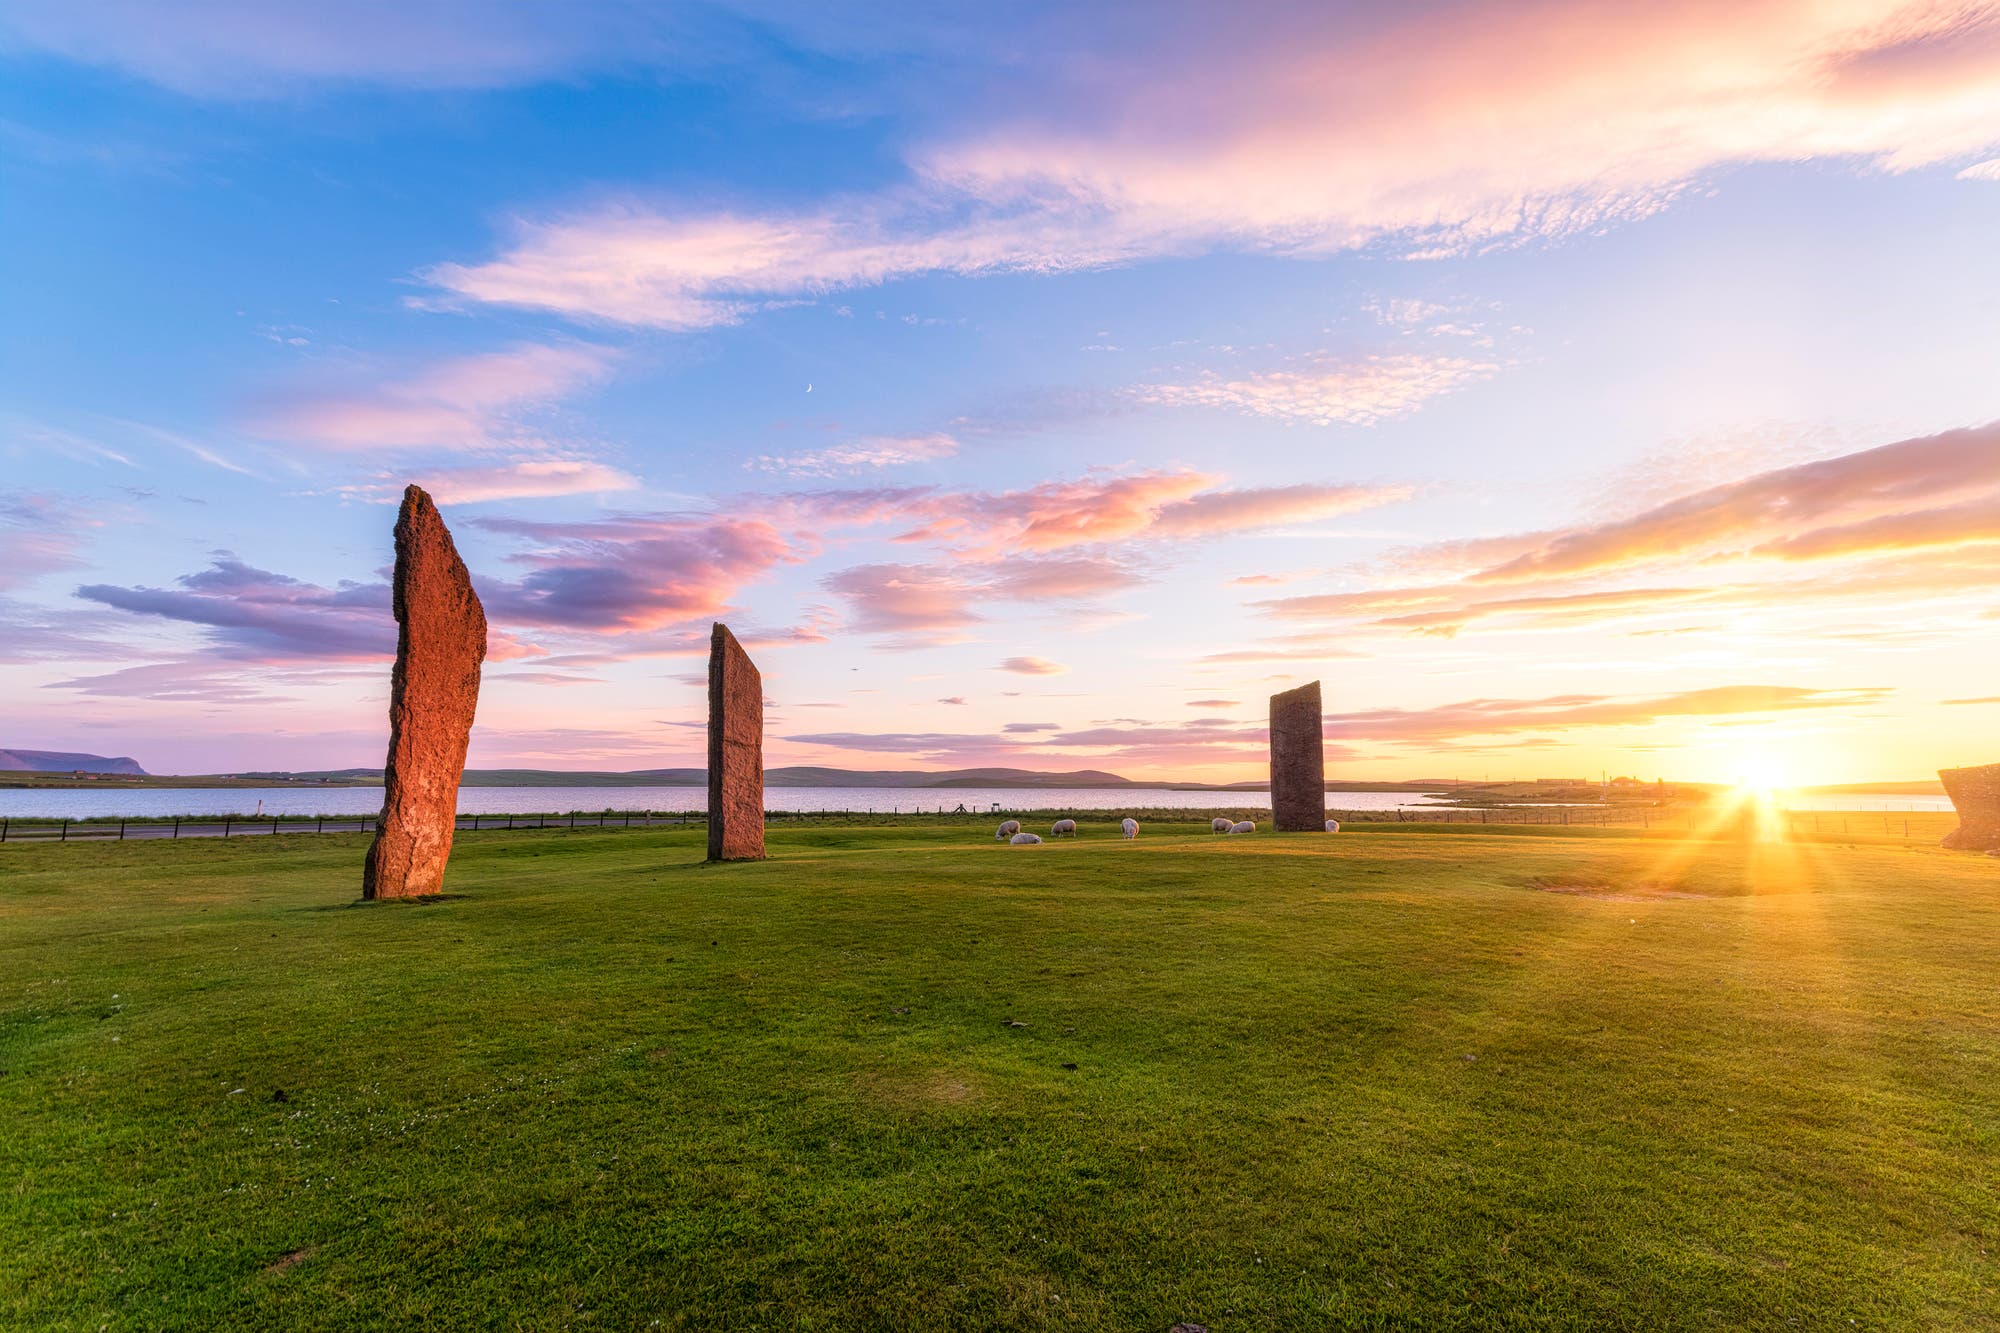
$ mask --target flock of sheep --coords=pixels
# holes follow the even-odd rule
[[[1041,844],[1044,840],[1040,835],[1023,831],[1020,821],[1011,819],[1001,823],[994,837],[1016,846]],[[1220,816],[1212,820],[1212,831],[1232,835],[1250,834],[1257,830],[1254,821],[1234,821]],[[1077,826],[1075,819],[1065,818],[1055,821],[1050,830],[1050,837],[1076,836]],[[1140,826],[1135,819],[1128,817],[1122,820],[1120,825],[1124,839],[1136,839]],[[1339,820],[1326,820],[1325,831],[1330,833],[1339,832]]]

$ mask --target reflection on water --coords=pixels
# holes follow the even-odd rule
[[[80,819],[224,815],[358,815],[379,813],[383,794],[379,787],[336,788],[280,786],[267,788],[156,789],[0,789],[0,816]],[[983,789],[773,788],[766,790],[766,807],[773,810],[883,813],[964,809],[970,811],[1192,809],[1221,808],[1270,809],[1268,791],[1179,791],[1160,788],[1098,789]],[[461,814],[522,814],[572,811],[692,811],[706,808],[705,787],[480,787],[461,789],[458,806]],[[1795,811],[1950,811],[1949,801],[1942,796],[1906,795],[1811,797],[1786,794],[1781,805]],[[1326,806],[1342,810],[1437,809],[1440,802],[1423,794],[1399,791],[1328,792]]]

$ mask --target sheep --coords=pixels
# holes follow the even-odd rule
[[[1009,839],[1010,845],[1018,846],[1042,844],[1043,840],[1039,835],[1025,832],[1017,832]]]
[[[996,840],[1004,839],[1021,831],[1021,826],[1018,820],[1009,820],[1002,823],[997,830],[995,836]]]
[[[1234,821],[1223,817],[1217,817],[1212,820],[1212,831],[1219,833],[1227,833],[1233,831]]]
[[[1233,824],[1229,830],[1230,834],[1249,834],[1256,832],[1256,824],[1251,821],[1241,821]]]
[[[1056,821],[1051,827],[1051,836],[1076,836],[1077,826],[1075,819],[1066,818]]]
[[[1341,825],[1338,820],[1330,819],[1325,821],[1325,831],[1329,833],[1339,833]]]
[[[1139,827],[1138,822],[1134,819],[1127,817],[1121,821],[1121,828],[1125,839],[1134,839],[1138,836]]]

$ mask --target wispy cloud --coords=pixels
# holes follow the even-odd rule
[[[826,449],[791,455],[760,455],[743,465],[748,469],[792,477],[821,478],[949,458],[959,453],[959,442],[947,433],[909,436],[868,436],[852,443],[833,446]]]
[[[1068,670],[1066,666],[1041,657],[1030,655],[1009,656],[999,663],[997,669],[1016,674],[1042,676],[1065,674]]]
[[[519,343],[504,350],[441,360],[412,374],[335,389],[309,389],[271,395],[250,414],[246,426],[262,438],[339,450],[430,449],[513,449],[540,441],[525,423],[534,413],[609,375],[617,353],[599,345],[576,342],[557,344]]]
[[[1581,694],[1529,699],[1475,699],[1423,709],[1384,709],[1328,714],[1324,722],[1327,737],[1346,741],[1416,743],[1596,728],[1647,726],[1664,720],[1774,714],[1801,710],[1866,708],[1882,701],[1890,692],[1882,688],[1819,689],[1800,687],[1739,685],[1710,688],[1654,697],[1624,697]]]
[[[439,504],[470,504],[513,499],[544,498],[623,491],[638,488],[638,479],[604,464],[578,459],[531,459],[511,463],[421,471],[408,476],[381,474],[371,481],[340,486],[338,490],[349,497],[381,503],[399,502],[404,487],[412,481],[424,487]]]
[[[1015,50],[1034,31],[1072,57],[988,69],[1010,111],[932,128],[907,149],[908,178],[894,187],[798,210],[720,212],[634,201],[521,222],[503,253],[486,261],[438,264],[424,276],[454,298],[669,329],[732,323],[767,304],[934,273],[1054,272],[1220,250],[1309,255],[1374,244],[1417,256],[1586,233],[1657,211],[1706,174],[1726,166],[1823,158],[1897,171],[1962,160],[2000,144],[2000,18],[1981,0],[1861,0],[1833,7],[1796,0],[1749,0],[1723,8],[1698,0],[1633,7],[1555,0],[1526,9],[1489,0],[1438,12],[1261,5],[1250,23],[1191,7],[1136,28],[1116,9],[1042,29],[1036,11],[1011,10],[1011,41],[939,25],[956,40]],[[1251,402],[1313,401],[1314,394],[1249,392]]]
[[[1263,612],[1286,620],[1357,624],[1392,632],[1450,636],[1477,622],[1551,629],[1649,620],[1686,611],[1783,613],[1859,611],[1889,599],[1907,604],[1973,595],[1991,585],[2000,562],[2000,424],[1925,436],[1759,473],[1654,504],[1632,515],[1542,532],[1444,542],[1399,553],[1380,570],[1374,586],[1284,596],[1255,603]],[[1452,581],[1405,584],[1394,579],[1408,572],[1457,571]]]
[[[1287,368],[1261,371],[1234,379],[1208,372],[1184,382],[1145,385],[1131,392],[1137,401],[1164,406],[1213,408],[1300,424],[1366,426],[1412,414],[1432,399],[1459,391],[1490,376],[1498,369],[1494,363],[1460,357],[1405,353],[1389,353],[1346,359],[1319,356]]]
[[[481,579],[478,584],[490,614],[503,623],[613,633],[655,630],[721,616],[737,589],[795,557],[785,536],[765,520],[700,514],[617,514],[603,520],[557,523],[495,518],[473,520],[475,527],[522,540],[529,548],[506,558],[525,572],[517,580]]]
[[[171,588],[98,584],[77,588],[77,597],[125,612],[199,627],[206,631],[206,661],[254,665],[379,661],[394,658],[397,636],[387,584],[344,581],[331,588],[253,567],[223,552],[204,570],[178,577]],[[489,634],[488,659],[500,661],[540,652],[497,630]]]
[[[43,576],[81,564],[85,534],[98,524],[70,501],[35,492],[0,492],[0,590],[17,588]]]

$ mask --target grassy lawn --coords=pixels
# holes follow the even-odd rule
[[[765,864],[703,867],[701,830],[462,834],[445,902],[356,905],[363,837],[0,848],[0,1327],[31,1329],[980,1329],[1229,1330],[1367,1327],[2000,1328],[2000,861],[1862,836],[1768,846],[1618,830],[1374,828],[1321,836],[1221,838],[1190,829],[1009,849],[979,828],[787,828]]]

